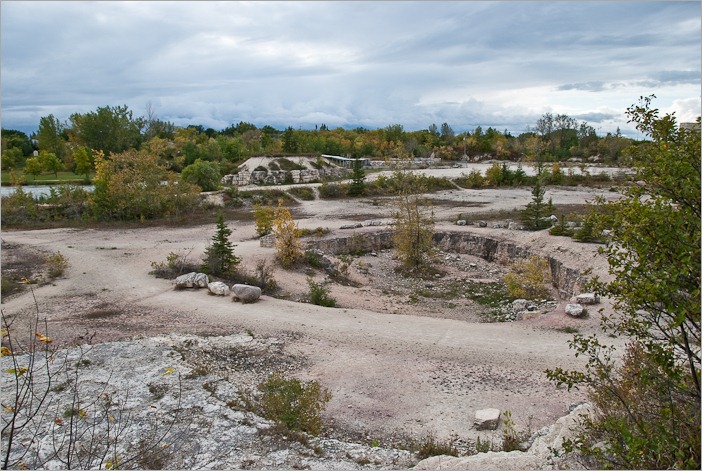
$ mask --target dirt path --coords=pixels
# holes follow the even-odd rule
[[[422,436],[432,432],[443,438],[452,433],[471,439],[478,433],[471,429],[474,410],[489,407],[512,410],[515,421],[523,428],[531,416],[534,429],[551,423],[564,414],[571,403],[584,399],[583,393],[564,391],[546,380],[543,370],[548,368],[577,366],[567,343],[572,335],[536,323],[522,322],[491,324],[415,315],[408,304],[398,313],[384,312],[379,294],[358,290],[357,296],[378,297],[377,302],[364,303],[364,310],[347,307],[331,309],[264,296],[257,304],[244,305],[198,291],[174,291],[172,282],[150,276],[151,261],[163,261],[168,253],[191,250],[191,258],[198,261],[213,231],[213,227],[157,228],[112,231],[60,229],[33,231],[3,231],[2,241],[48,252],[61,251],[71,263],[64,277],[34,290],[41,314],[49,320],[50,330],[56,338],[94,335],[95,342],[169,332],[221,335],[250,330],[256,336],[285,336],[287,352],[308,358],[300,377],[317,379],[334,394],[326,414],[338,426],[339,434],[374,439],[385,437]],[[316,217],[300,221],[303,227],[329,226],[335,229],[354,211],[369,213],[374,209],[364,203],[332,203],[319,201],[305,204],[301,210]],[[257,259],[273,257],[273,249],[260,247],[252,225],[232,222],[237,253],[251,268]],[[31,292],[3,301],[3,311],[10,315],[27,315],[34,310]],[[278,271],[274,275],[284,289],[304,291],[305,274]],[[596,322],[595,315],[581,325],[591,329]],[[583,255],[576,249],[571,250],[575,261]],[[565,315],[556,311],[549,316],[557,320]],[[528,241],[529,233],[513,234]],[[551,238],[566,246],[565,239]]]

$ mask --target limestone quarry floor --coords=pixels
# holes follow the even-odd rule
[[[3,231],[4,257],[15,251],[61,252],[71,262],[66,274],[52,283],[33,288],[40,315],[48,320],[50,335],[65,342],[78,336],[96,343],[168,333],[227,335],[249,331],[258,337],[277,337],[285,340],[284,353],[303,359],[293,374],[303,379],[316,379],[334,395],[325,413],[335,437],[359,440],[389,442],[432,434],[441,437],[475,438],[479,433],[471,428],[475,410],[490,407],[511,411],[519,428],[539,429],[565,414],[569,405],[584,399],[584,392],[557,388],[545,378],[544,369],[579,366],[567,344],[572,337],[563,327],[577,328],[582,334],[597,331],[598,313],[581,320],[567,319],[563,311],[564,299],[555,310],[533,319],[508,323],[482,323],[467,304],[450,307],[430,306],[382,291],[378,277],[390,284],[392,258],[386,254],[360,259],[374,266],[366,273],[352,272],[365,286],[359,287],[332,285],[332,293],[340,303],[338,309],[325,308],[294,301],[307,291],[305,270],[289,271],[277,269],[274,276],[288,299],[264,297],[258,303],[245,305],[198,291],[174,291],[172,282],[149,275],[152,261],[164,261],[168,253],[191,250],[193,260],[200,258],[215,228],[208,226],[119,230],[57,229],[30,231]],[[360,218],[387,220],[389,208],[374,206],[371,201],[316,201],[302,204],[295,212],[302,228],[329,227],[333,233],[349,234],[339,226]],[[602,273],[603,261],[596,258],[596,248],[549,235],[469,226],[459,230],[482,231],[518,241],[544,253],[558,250],[565,259],[584,268],[595,264]],[[482,202],[475,210],[516,209],[530,200],[528,190],[465,192],[455,190],[439,197],[456,199],[456,207],[442,206],[444,222],[452,212],[467,212],[459,203],[471,200]],[[260,247],[251,223],[229,221],[237,254],[251,271],[259,259],[273,259],[274,249]],[[33,294],[28,292],[2,301],[5,315],[26,319],[35,311]],[[584,202],[605,190],[560,190],[564,200]],[[465,262],[479,264],[483,261],[462,256]],[[458,230],[457,226],[439,222],[446,229]]]

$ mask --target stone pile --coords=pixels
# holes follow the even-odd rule
[[[240,301],[243,303],[252,303],[258,301],[261,295],[261,288],[243,284],[236,284],[231,287],[222,282],[217,281],[213,282],[209,282],[208,276],[203,273],[192,272],[180,276],[175,279],[175,289],[194,289],[207,288],[209,293],[218,296],[228,296],[232,293],[234,301]]]

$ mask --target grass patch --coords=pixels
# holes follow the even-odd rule
[[[315,194],[313,188],[306,186],[300,186],[298,187],[293,187],[288,190],[289,193],[298,198],[302,200],[309,201],[315,200]]]
[[[239,198],[245,199],[251,201],[252,204],[259,204],[265,206],[277,206],[279,198],[280,200],[281,198],[286,205],[295,204],[295,200],[292,198],[284,191],[276,189],[271,189],[267,190],[255,190],[239,191],[238,194]]]

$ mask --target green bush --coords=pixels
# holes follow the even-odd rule
[[[336,301],[329,293],[329,289],[322,284],[314,282],[312,278],[308,278],[307,282],[309,286],[309,299],[312,304],[321,306],[326,307],[336,307]]]
[[[260,404],[261,412],[267,419],[276,421],[292,431],[304,431],[316,436],[320,433],[323,423],[321,415],[331,398],[331,393],[326,389],[322,388],[318,382],[314,381],[304,383],[297,379],[289,379],[284,377],[282,373],[273,373],[264,381],[257,386],[262,393]]]
[[[320,198],[331,199],[343,197],[345,193],[340,185],[336,183],[331,183],[325,182],[320,186],[319,190]]]
[[[314,191],[311,187],[305,186],[301,186],[299,187],[293,187],[288,190],[292,195],[300,199],[307,201],[311,201],[315,199]]]

